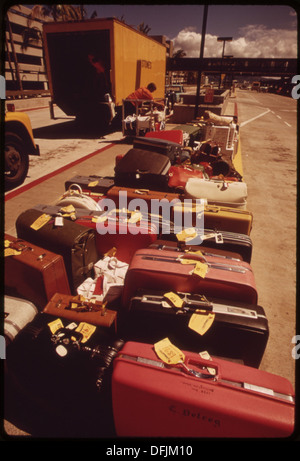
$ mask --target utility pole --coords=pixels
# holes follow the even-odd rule
[[[200,53],[199,66],[197,80],[197,86],[196,97],[195,108],[194,119],[196,119],[198,114],[199,98],[201,79],[201,69],[203,66],[203,59],[204,51],[205,39],[206,29],[208,10],[208,5],[204,5],[204,11],[202,27],[201,43],[200,48]]]
[[[225,49],[225,45],[226,41],[232,41],[232,37],[218,37],[217,40],[219,42],[223,42],[223,46],[221,62],[221,67],[219,83],[219,89],[221,86],[222,75],[223,65],[224,55]]]

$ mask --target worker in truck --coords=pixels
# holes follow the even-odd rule
[[[161,111],[164,107],[164,103],[156,101],[154,103],[154,98],[152,94],[155,90],[156,92],[156,87],[155,83],[149,83],[147,87],[141,87],[136,90],[132,93],[125,99],[130,100],[146,100],[153,101],[153,106],[159,108]],[[137,106],[141,106],[142,102],[133,101],[131,102],[129,101],[125,101],[125,111],[126,115],[131,115],[135,113],[136,113],[136,108]]]
[[[91,89],[91,85],[93,85],[93,90],[95,91],[94,96],[98,94],[102,96],[109,91],[109,87],[106,76],[106,72],[105,65],[102,59],[101,59],[94,53],[89,53],[87,57],[88,61],[91,66],[90,69],[94,69],[90,76],[91,80],[89,83],[89,89]]]

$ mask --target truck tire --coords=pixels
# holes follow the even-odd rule
[[[7,132],[5,136],[5,190],[10,190],[22,184],[24,181],[27,175],[29,167],[29,157],[25,149],[24,143],[20,137],[14,133]]]

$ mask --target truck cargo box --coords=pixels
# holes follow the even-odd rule
[[[140,86],[147,86],[151,81],[156,84],[155,98],[164,98],[166,59],[166,46],[114,18],[102,18],[90,20],[69,22],[49,23],[44,24],[43,29],[45,48],[45,56],[52,102],[56,103],[66,114],[82,118],[100,115],[111,118],[109,99],[109,93],[116,108],[122,106],[122,100]]]

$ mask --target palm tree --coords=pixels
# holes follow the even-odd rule
[[[150,32],[151,28],[152,27],[149,27],[146,23],[145,25],[143,21],[142,23],[137,26],[137,30],[147,35]]]
[[[30,26],[30,22],[35,19],[44,19],[48,16],[52,17],[53,21],[57,22],[60,21],[69,21],[84,20],[86,16],[86,11],[83,5],[80,5],[77,7],[70,5],[35,5],[32,9],[31,13],[28,19],[29,23],[28,25]]]
[[[176,52],[174,52],[172,57],[175,58],[182,58],[186,56],[186,52],[182,49],[177,50]]]
[[[27,27],[23,30],[22,35],[22,42],[21,47],[22,51],[24,51],[32,44],[39,45],[42,40],[42,35],[41,30],[36,27]]]

